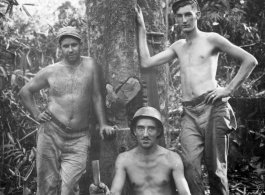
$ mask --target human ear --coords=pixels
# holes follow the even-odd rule
[[[136,136],[136,126],[134,126],[133,129],[133,135]]]
[[[197,20],[200,19],[201,15],[201,13],[202,12],[198,11],[197,10],[196,15]]]

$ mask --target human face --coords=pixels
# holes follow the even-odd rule
[[[62,51],[62,54],[65,60],[70,64],[74,64],[79,61],[80,57],[80,47],[81,45],[79,40],[74,38],[68,37],[66,38],[64,38],[61,42],[60,47]]]
[[[182,31],[185,32],[189,32],[196,28],[197,28],[197,19],[199,19],[200,13],[201,12],[197,11],[193,8],[192,9],[192,5],[185,5],[187,6],[180,7],[176,13],[176,18],[177,22],[180,26]]]
[[[139,146],[145,149],[148,149],[155,145],[157,138],[157,137],[159,133],[157,127],[156,121],[150,118],[140,118],[136,123],[136,125],[135,134],[137,138]]]

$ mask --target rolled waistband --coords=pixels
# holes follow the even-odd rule
[[[197,97],[192,99],[193,100],[187,101],[182,102],[182,105],[185,107],[189,106],[193,107],[198,105],[204,102],[206,97],[209,92],[205,93]],[[213,105],[218,106],[224,102],[227,102],[227,99],[225,98],[219,98],[221,99],[217,99],[214,103]],[[226,100],[223,100],[224,99]]]
[[[192,107],[196,106],[205,101],[206,95],[209,93],[205,93],[197,97],[192,99],[193,100],[188,101],[184,101],[183,100],[182,105],[186,107],[188,106],[192,106]]]
[[[60,128],[59,127],[59,126],[52,121],[48,121],[50,122],[46,122],[50,124],[48,125],[51,125],[56,133],[57,134],[64,139],[74,139],[79,138],[85,136],[89,136],[90,138],[90,132],[89,130],[81,132],[69,133],[71,134],[67,133]]]
[[[85,132],[89,130],[89,125],[80,129],[76,129],[69,127],[65,125],[61,122],[47,109],[45,110],[50,113],[51,119],[52,122],[57,126],[64,132],[67,134],[73,134]]]

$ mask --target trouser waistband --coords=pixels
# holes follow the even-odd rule
[[[206,98],[206,97],[209,92],[205,93],[197,97],[192,99],[193,100],[187,101],[182,102],[182,105],[185,107],[189,106],[193,107],[198,105],[204,102]],[[220,98],[218,99],[214,102],[215,107],[216,106],[217,106],[224,102],[228,102],[226,101],[228,100],[224,101],[222,100],[224,99]]]
[[[197,97],[192,99],[192,100],[188,101],[184,101],[183,100],[182,105],[186,107],[187,106],[191,106],[193,107],[205,101],[206,95],[209,93],[205,93]]]
[[[89,127],[90,126],[87,126],[83,128],[79,129],[75,129],[67,126],[65,125],[61,122],[47,109],[45,110],[50,113],[52,123],[53,122],[57,126],[64,132],[68,134],[72,134],[81,133],[88,131]]]

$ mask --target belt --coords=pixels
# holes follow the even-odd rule
[[[182,102],[182,104],[184,107],[191,106],[193,107],[200,104],[201,103],[205,101],[205,98],[208,93],[205,93],[201,95],[195,98],[194,98],[190,101],[188,101]],[[212,105],[218,106],[222,104],[223,103],[228,101],[228,99],[219,98],[220,99],[215,100],[214,104]]]
[[[182,105],[186,107],[188,106],[192,106],[193,107],[203,102],[204,102],[205,98],[208,93],[205,93],[197,97],[192,99],[193,100],[187,101],[182,102]]]
[[[51,115],[51,121],[55,123],[58,127],[66,133],[70,134],[83,132],[88,131],[89,127],[89,126],[79,129],[75,129],[67,126],[65,125],[61,122],[53,115],[49,112]]]

